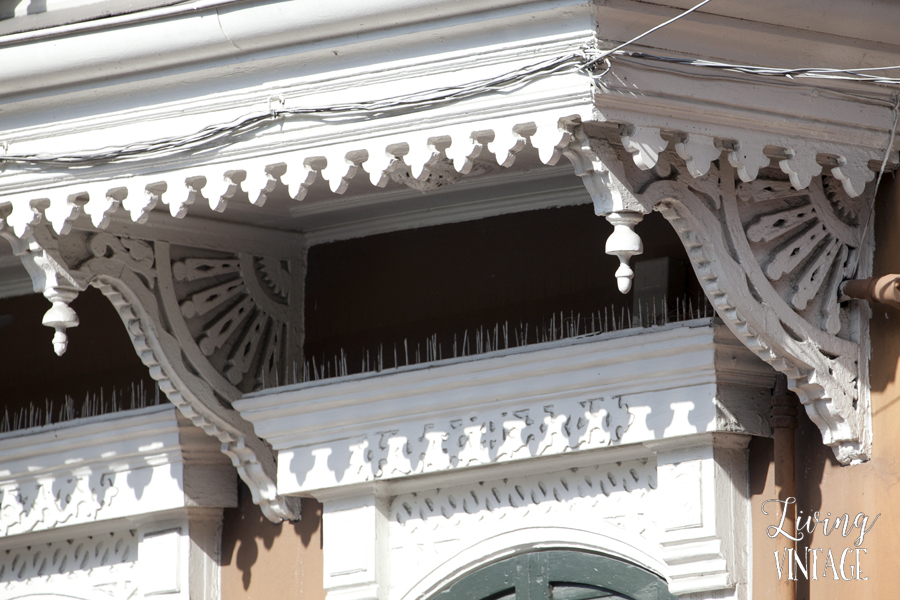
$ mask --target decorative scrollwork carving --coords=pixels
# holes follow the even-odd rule
[[[77,474],[52,480],[37,480],[21,483],[16,487],[0,487],[0,534],[6,536],[53,528],[65,524],[76,516],[92,518],[109,509],[119,491],[117,485],[115,473],[100,473],[91,474]]]
[[[838,287],[843,280],[855,275],[867,276],[868,261],[859,255],[871,198],[856,186],[861,178],[848,190],[848,179],[835,172],[826,176],[814,161],[815,153],[788,151],[776,170],[758,145],[740,143],[722,157],[712,139],[676,134],[674,152],[664,150],[665,145],[649,132],[623,128],[621,146],[604,131],[579,127],[563,153],[571,160],[593,198],[596,213],[619,225],[621,211],[628,211],[634,225],[650,210],[659,210],[676,229],[710,301],[738,338],[761,358],[789,377],[790,387],[800,396],[809,414],[841,462],[867,459],[870,446],[868,388],[861,380],[867,368],[864,343],[867,327],[859,301],[838,304]],[[616,228],[606,252],[618,255],[623,263],[616,275],[623,292],[628,288],[627,258],[641,247],[636,239],[612,244],[621,227]]]
[[[764,360],[789,377],[790,388],[798,394],[828,444],[843,463],[868,457],[867,400],[858,380],[864,353],[859,349],[863,325],[857,304],[838,305],[837,286],[858,268],[861,224],[835,211],[825,191],[831,184],[818,176],[806,190],[797,191],[781,178],[759,179],[751,183],[740,183],[730,165],[722,161],[720,168],[713,168],[705,181],[682,176],[653,183],[644,192],[677,230],[711,303],[740,340]]]
[[[810,416],[842,463],[868,458],[869,444],[867,388],[859,381],[866,368],[866,356],[860,345],[867,327],[857,301],[839,305],[837,289],[842,280],[865,272],[868,263],[859,254],[871,199],[854,186],[852,196],[845,177],[823,175],[809,156],[788,152],[777,171],[762,152],[763,146],[738,145],[723,158],[711,138],[676,135],[675,152],[664,151],[664,144],[645,131],[639,140],[634,129],[623,130],[622,147],[601,130],[577,128],[564,154],[570,158],[594,200],[596,213],[617,224],[622,211],[629,211],[635,224],[650,210],[659,210],[677,230],[708,296],[722,318],[749,349],[790,378],[791,388],[801,397]],[[619,256],[623,266],[615,273],[624,292],[628,290],[627,258],[640,247],[638,241],[612,243],[620,227],[609,241],[607,252]],[[632,168],[629,155],[646,154],[644,162],[634,157],[642,171]],[[687,162],[678,164],[675,153]]]
[[[367,431],[364,435],[333,440],[322,444],[311,443],[296,451],[291,465],[293,472],[301,474],[307,490],[449,471],[607,447],[620,440],[635,417],[621,397],[560,401],[540,406],[523,406],[515,410],[501,409],[481,411],[477,414],[456,414],[422,423],[400,423],[396,429]],[[321,456],[330,456],[328,461],[321,460]]]
[[[161,294],[167,311],[190,346],[187,352],[194,362],[208,361],[215,371],[243,391],[251,391],[286,380],[289,362],[299,358],[298,340],[289,340],[291,279],[290,266],[286,261],[243,254],[228,254],[171,246],[157,257],[162,285]]]
[[[733,211],[744,231],[750,251],[767,278],[783,300],[806,321],[832,335],[839,333],[841,322],[836,293],[820,293],[825,289],[835,289],[842,279],[850,277],[856,269],[860,232],[858,227],[844,221],[826,198],[821,178],[817,178],[803,191],[793,190],[788,182],[759,180],[737,186],[736,194],[738,199]]]
[[[92,588],[106,591],[113,597],[130,597],[137,593],[136,561],[138,556],[138,536],[135,530],[122,530],[96,535],[56,541],[9,549],[0,560],[0,588],[6,597],[15,597],[19,595],[34,594],[36,586],[58,586],[87,585]]]
[[[656,543],[661,532],[654,520],[652,509],[657,487],[656,460],[639,459],[619,463],[568,469],[562,472],[509,477],[401,494],[392,499],[389,510],[392,563],[409,566],[396,580],[397,587],[414,583],[405,573],[427,573],[452,557],[492,538],[539,524],[542,530],[552,527],[571,527],[589,522],[592,532],[599,527],[631,542],[649,539]],[[688,553],[681,553],[681,567],[692,558]]]
[[[656,464],[645,458],[628,462],[572,469],[562,474],[523,477],[498,481],[483,481],[473,485],[404,494],[394,498],[390,507],[391,521],[410,530],[445,527],[459,527],[467,521],[485,521],[489,519],[507,517],[516,509],[527,507],[533,510],[545,502],[544,513],[566,510],[566,504],[585,499],[590,499],[590,507],[594,509],[614,495],[631,494],[641,497],[657,487]]]
[[[304,254],[288,260],[134,239],[105,232],[79,232],[57,239],[43,224],[34,229],[46,261],[75,292],[91,284],[100,289],[117,310],[139,356],[170,401],[197,426],[218,439],[265,514],[274,521],[299,518],[299,502],[277,495],[275,480],[275,455],[230,405],[242,392],[276,383],[292,361],[301,359],[303,290]]]

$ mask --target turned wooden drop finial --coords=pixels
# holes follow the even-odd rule
[[[52,304],[51,308],[43,315],[42,324],[53,328],[55,332],[52,340],[54,351],[58,356],[62,356],[67,348],[68,339],[66,329],[79,325],[79,319],[74,310],[68,304],[77,297],[79,291],[60,287],[51,287],[44,290],[44,295]]]
[[[620,264],[615,274],[619,291],[624,294],[630,291],[634,274],[629,264],[631,256],[643,254],[643,247],[641,238],[634,231],[634,227],[644,218],[642,213],[631,211],[618,211],[606,216],[607,221],[614,226],[614,230],[606,242],[605,253],[619,257]]]

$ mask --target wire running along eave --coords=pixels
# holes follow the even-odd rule
[[[457,85],[419,91],[378,100],[313,107],[277,108],[248,114],[228,123],[209,125],[192,134],[104,148],[80,153],[59,155],[38,153],[0,155],[0,163],[28,166],[55,167],[65,169],[126,162],[208,148],[219,148],[234,142],[239,135],[261,128],[280,118],[309,117],[324,119],[331,117],[369,119],[425,110],[487,94],[513,91],[541,78],[566,70],[583,73],[590,78],[601,78],[612,69],[611,59],[627,58],[735,72],[764,77],[809,78],[871,83],[883,85],[900,85],[900,78],[873,74],[874,71],[899,70],[900,66],[872,67],[853,69],[819,68],[782,68],[724,63],[699,59],[656,55],[643,52],[624,51],[623,48],[684,17],[712,0],[704,0],[672,18],[611,49],[582,48],[578,51],[543,60],[497,76]],[[601,73],[595,72],[599,64],[607,66]]]
[[[490,93],[512,91],[540,78],[568,69],[574,70],[585,61],[582,53],[572,53],[542,61],[501,75],[464,84],[414,92],[379,100],[314,107],[282,108],[248,114],[227,123],[211,125],[189,135],[105,148],[85,153],[64,155],[34,154],[0,154],[0,162],[19,164],[71,167],[124,162],[166,154],[196,150],[220,140],[219,147],[231,143],[221,138],[232,138],[279,118],[304,116],[320,118],[352,116],[363,119],[420,111]]]

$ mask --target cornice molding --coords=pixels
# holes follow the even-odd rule
[[[743,393],[723,382],[733,370],[744,382],[754,372],[755,384],[744,383],[742,387],[762,389],[771,384],[772,372],[738,344],[721,342],[725,329],[702,320],[629,335],[604,335],[479,355],[479,359],[453,359],[427,366],[408,367],[302,384],[247,395],[233,405],[279,453],[279,492],[304,493],[423,474],[445,473],[460,469],[650,441],[702,432],[738,432],[766,435],[769,427],[754,414],[763,408],[754,404],[754,393]]]
[[[468,22],[472,13],[479,13],[481,18],[528,22],[530,13],[562,8],[566,16],[579,9],[589,19],[589,9],[581,2],[517,2],[510,0],[465,0],[448,4],[439,0],[403,0],[399,2],[372,1],[362,5],[352,0],[337,0],[321,6],[300,4],[283,0],[272,2],[196,2],[183,7],[170,7],[37,32],[0,37],[0,56],[5,64],[22,66],[4,70],[3,84],[8,93],[23,93],[37,88],[74,84],[113,76],[120,77],[179,67],[192,62],[243,59],[256,53],[292,47],[314,50],[317,45],[340,46],[363,36],[371,41],[409,33],[408,28],[427,22],[432,29]],[[98,48],[127,47],[129,51],[114,58]],[[161,38],[171,40],[163,49],[154,41]],[[91,44],[84,43],[85,36],[90,36]]]
[[[706,69],[702,67],[657,62],[635,58],[617,57],[610,72],[598,80],[595,99],[597,120],[660,128],[674,132],[716,137],[720,140],[765,140],[759,151],[769,145],[772,157],[788,158],[784,151],[799,146],[816,148],[818,154],[841,154],[836,148],[851,146],[867,149],[868,160],[881,162],[887,150],[893,118],[891,96],[875,86],[816,79],[786,80]],[[896,142],[889,163],[897,167],[896,150],[900,145]]]
[[[170,405],[162,405],[8,433],[0,435],[0,453],[4,458],[0,471],[0,536],[10,543],[11,537],[114,519],[140,520],[145,515],[181,508],[204,506],[213,507],[233,506],[236,501],[233,475],[214,441],[198,432]]]
[[[106,228],[119,207],[126,209],[134,222],[144,222],[159,203],[166,203],[173,217],[184,217],[195,200],[206,200],[215,211],[225,211],[230,200],[244,198],[261,207],[272,193],[302,199],[310,185],[321,175],[336,194],[345,192],[348,182],[365,168],[372,182],[383,186],[399,168],[412,174],[412,183],[427,185],[434,173],[447,169],[460,175],[469,173],[482,152],[491,151],[502,166],[511,166],[527,142],[537,149],[545,164],[556,164],[564,153],[586,182],[604,171],[602,166],[594,168],[585,136],[578,112],[557,118],[559,108],[543,112],[523,114],[511,119],[497,119],[387,138],[361,139],[350,144],[279,154],[239,162],[214,163],[177,171],[79,183],[33,192],[21,192],[0,198],[0,209],[9,210],[7,232],[26,239],[35,225],[48,221],[58,234],[66,234],[81,213],[89,215],[95,228]],[[723,151],[743,181],[750,182],[775,158],[796,189],[804,189],[823,170],[839,180],[850,197],[860,196],[875,175],[870,165],[883,159],[885,150],[832,143],[818,143],[746,131],[737,132],[741,137],[720,137],[623,124],[617,134],[601,133],[628,149],[636,166],[646,171],[656,166],[659,156],[672,144],[695,176],[703,176]],[[597,203],[611,184],[603,178],[588,188]]]
[[[900,13],[894,5],[864,5],[853,3],[828,6],[825,10],[814,0],[799,1],[786,5],[776,0],[762,0],[753,3],[721,2],[709,5],[655,32],[641,43],[656,49],[736,63],[788,68],[816,66],[839,68],[858,68],[862,66],[884,66],[897,64],[898,45],[890,24],[900,18]],[[596,18],[602,24],[605,39],[625,41],[681,13],[692,5],[680,0],[606,0],[594,4]]]

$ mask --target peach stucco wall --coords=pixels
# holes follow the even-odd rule
[[[273,524],[264,517],[258,507],[253,504],[249,491],[242,483],[239,498],[239,506],[235,509],[226,509],[223,526],[221,586],[223,600],[324,600],[321,537],[322,505],[311,499],[303,499],[302,518],[298,523]]]

